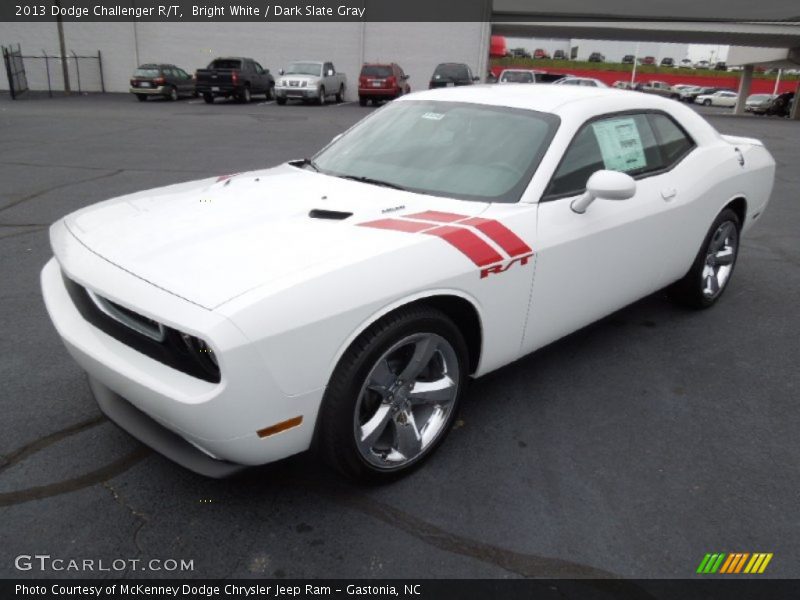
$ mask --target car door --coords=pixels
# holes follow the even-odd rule
[[[253,65],[256,75],[258,79],[258,91],[263,92],[267,91],[269,84],[270,75],[268,70],[264,69],[259,63],[254,61]]]
[[[191,94],[194,90],[194,84],[190,75],[183,70],[179,68],[175,68],[174,71],[176,75],[177,84],[179,93],[186,95]]]
[[[677,213],[671,213],[671,203],[678,193],[674,174],[667,166],[648,112],[611,114],[586,122],[575,135],[538,206],[535,277],[524,343],[526,352],[540,347],[596,320],[666,285],[676,270],[679,254],[673,246],[680,224]],[[616,201],[596,199],[582,215],[571,209],[572,202],[584,194],[587,180],[595,172],[603,169],[627,172],[636,180],[636,193],[631,199]]]

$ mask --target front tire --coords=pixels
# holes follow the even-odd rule
[[[318,99],[318,104],[323,106],[326,102],[326,91],[324,87],[319,88]]]
[[[379,320],[358,337],[339,362],[326,390],[319,416],[318,448],[327,462],[348,478],[377,482],[389,481],[406,474],[426,460],[444,439],[451,428],[466,381],[469,363],[467,347],[461,332],[445,314],[431,307],[417,306],[401,309]]]
[[[282,106],[287,104],[287,98],[278,96],[277,98],[276,96],[276,102],[277,104]]]
[[[720,213],[711,226],[690,270],[683,278],[671,286],[668,291],[671,298],[681,304],[695,308],[708,308],[717,302],[729,284],[736,262],[738,254],[741,225],[739,218],[733,210],[726,208]]]
[[[707,99],[703,101],[703,105],[706,106],[711,106],[712,102],[710,99]]]

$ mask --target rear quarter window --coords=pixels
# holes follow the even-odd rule
[[[653,128],[657,136],[662,153],[665,168],[672,166],[683,158],[695,145],[693,141],[672,119],[665,115],[661,114],[652,114],[650,117]]]
[[[142,78],[154,78],[159,76],[159,69],[155,68],[140,68],[135,71],[134,76]]]

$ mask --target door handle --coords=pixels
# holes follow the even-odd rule
[[[669,188],[669,189],[662,190],[661,193],[662,198],[666,201],[672,200],[677,194],[677,189],[673,188]]]

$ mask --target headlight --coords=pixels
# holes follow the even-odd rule
[[[278,85],[282,87],[285,86],[285,80],[283,79],[279,79],[278,81]]]
[[[306,81],[302,81],[300,84],[301,87],[307,87],[307,83],[309,82]]]

